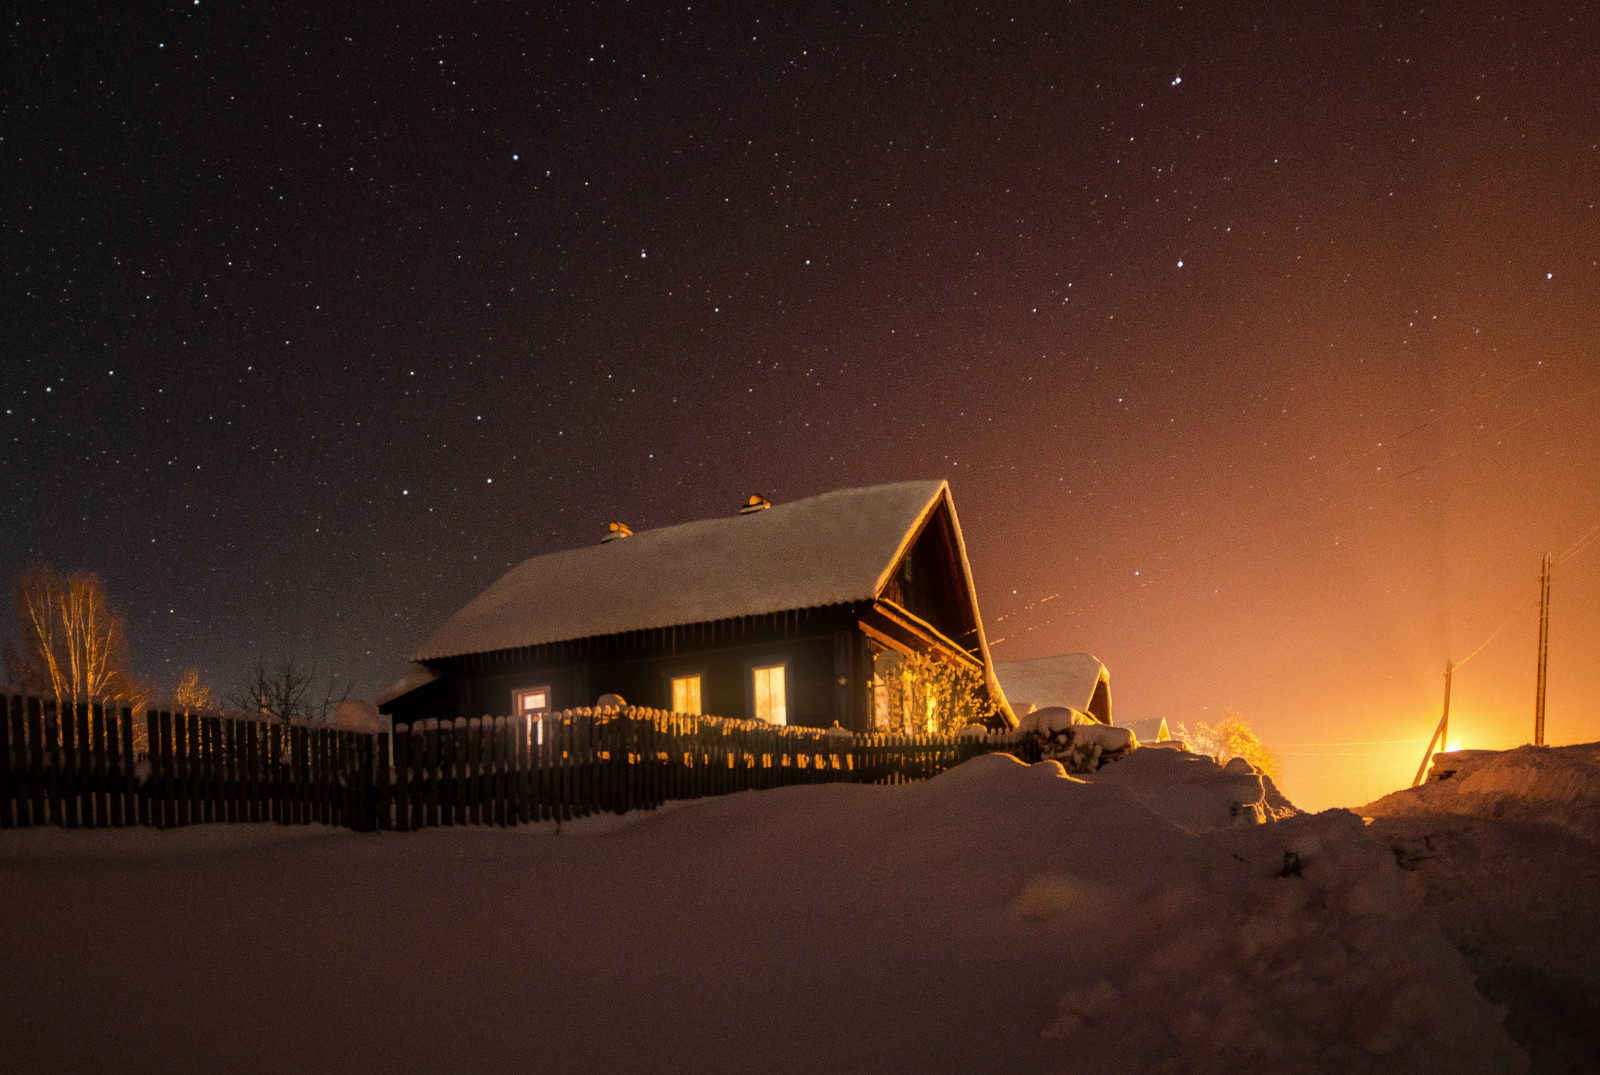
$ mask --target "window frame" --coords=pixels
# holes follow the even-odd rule
[[[700,715],[704,715],[705,707],[705,692],[706,676],[704,670],[699,667],[665,672],[662,675],[665,680],[666,709],[670,712],[677,712],[675,705],[674,685],[677,680],[693,678],[699,680],[699,687]]]
[[[546,684],[513,689],[513,713],[520,718],[531,713],[549,714],[554,712],[552,687]],[[546,702],[542,710],[531,710],[523,708],[523,700],[526,696],[542,692]]]
[[[793,726],[793,662],[790,654],[784,653],[779,655],[747,658],[744,663],[745,667],[744,681],[747,719],[758,720],[755,693],[755,672],[759,669],[782,668],[784,683],[784,723],[773,727]]]

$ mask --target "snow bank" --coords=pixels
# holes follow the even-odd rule
[[[1438,755],[1429,782],[1385,797],[1360,809],[1373,820],[1367,833],[1387,846],[1406,875],[1408,889],[1466,958],[1487,998],[1508,1008],[1507,1029],[1532,1055],[1536,1071],[1600,1071],[1600,841],[1596,832],[1596,788],[1600,783],[1600,744],[1550,748],[1524,747],[1505,752],[1463,751]]]
[[[1128,871],[1146,882],[1119,900],[1115,960],[1089,958],[1096,970],[1063,991],[1042,1036],[1061,1043],[1065,1071],[1504,1072],[1526,1070],[1526,1059],[1504,1033],[1497,1014],[1476,991],[1462,958],[1408,899],[1391,855],[1365,838],[1359,820],[1340,810],[1275,825],[1220,832],[1204,846],[1226,852],[1243,866],[1209,863],[1203,871],[1154,871],[1141,862]],[[1082,877],[1031,879],[1019,900],[1019,909],[1090,921],[1107,910]],[[1274,852],[1283,856],[1277,869],[1268,868]]]
[[[15,1071],[289,1070],[810,1071],[1298,1071],[1302,1072],[1519,1071],[1524,1063],[1454,951],[1407,897],[1392,853],[1366,839],[1359,820],[1341,811],[1239,828],[1217,808],[1252,778],[1170,752],[1138,751],[1083,781],[1058,765],[987,754],[925,782],[893,786],[819,784],[699,800],[611,825],[359,835],[220,848],[206,844],[215,827],[172,832],[33,832],[28,853],[0,833],[0,906],[29,927],[6,937],[7,974],[0,976],[0,1036]],[[125,853],[153,842],[193,850],[177,857]]]
[[[1370,816],[1427,813],[1442,813],[1550,824],[1580,839],[1600,843],[1600,742],[1562,747],[1523,746],[1509,751],[1462,750],[1435,755],[1427,781],[1420,787],[1396,792],[1362,808]]]

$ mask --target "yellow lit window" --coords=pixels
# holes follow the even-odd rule
[[[523,690],[517,692],[517,710],[519,715],[539,715],[550,710],[550,692],[548,686]]]
[[[698,715],[702,713],[701,687],[701,677],[697,675],[678,676],[671,679],[672,693],[672,712],[685,713]]]
[[[779,725],[787,724],[786,702],[785,665],[753,668],[754,706],[756,719]]]

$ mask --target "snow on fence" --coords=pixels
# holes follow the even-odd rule
[[[277,723],[241,716],[149,710],[141,719],[149,757],[135,755],[135,715],[130,708],[93,703],[56,707],[54,700],[8,696],[0,713],[0,828],[47,824],[68,827],[176,826],[213,822],[321,823],[365,831],[468,824],[504,826],[655,807],[669,800],[821,782],[897,783],[929,778],[976,755],[999,751],[1038,756],[1037,744],[1017,736],[865,735],[681,714],[643,708],[570,710],[537,718],[489,717],[399,724],[391,736]]]

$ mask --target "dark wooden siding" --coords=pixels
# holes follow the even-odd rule
[[[883,597],[923,620],[968,652],[976,652],[978,647],[976,614],[966,590],[953,523],[946,507],[942,504],[931,516],[885,584]]]
[[[398,720],[512,713],[516,691],[548,685],[554,709],[593,705],[602,694],[620,694],[629,704],[671,709],[671,677],[698,673],[702,678],[702,709],[706,714],[735,718],[753,717],[750,701],[751,668],[768,663],[787,662],[788,723],[825,728],[836,722],[865,731],[870,676],[862,678],[857,606],[835,606],[658,630],[652,630],[497,653],[471,655],[431,664],[442,676],[430,692],[406,696],[383,708]]]

